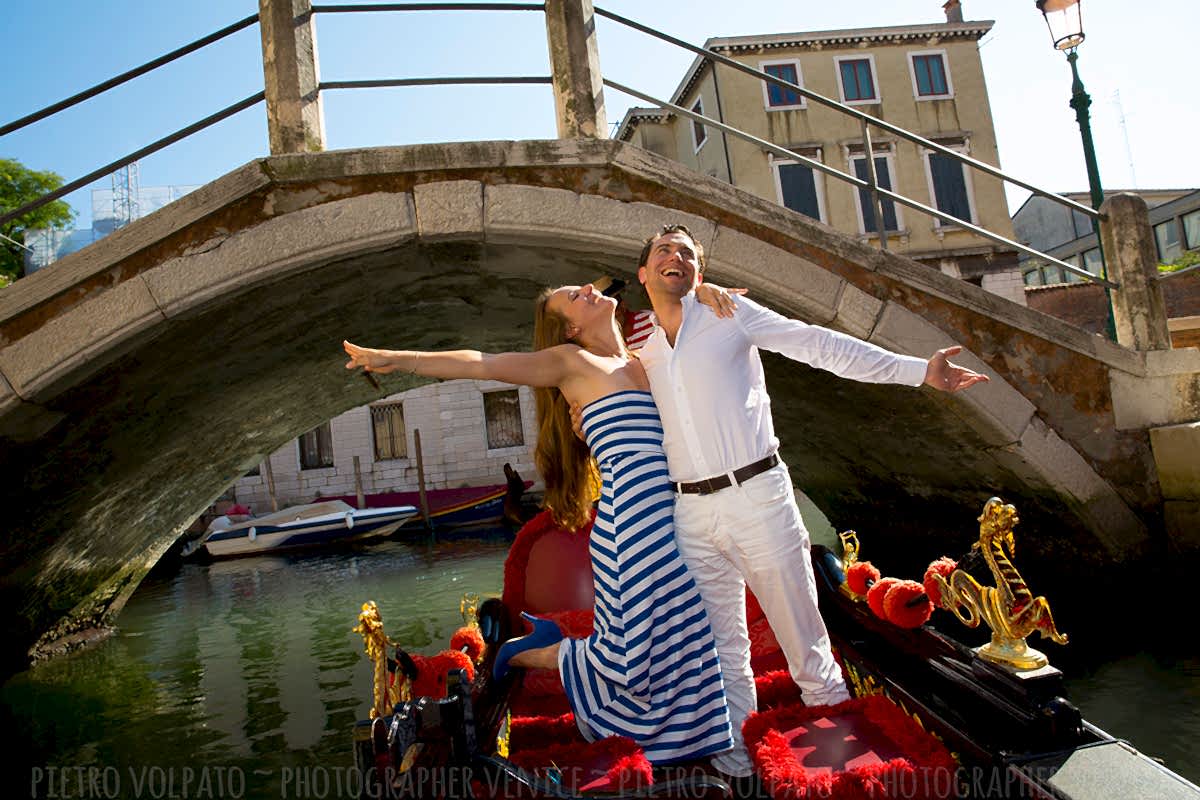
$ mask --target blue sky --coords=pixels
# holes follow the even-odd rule
[[[1082,5],[1087,40],[1080,49],[1080,71],[1093,99],[1093,129],[1105,188],[1147,188],[1200,187],[1200,164],[1190,151],[1188,135],[1200,129],[1193,55],[1188,45],[1167,43],[1164,31],[1196,32],[1200,9],[1185,0],[1162,0],[1147,15],[1118,0],[1088,0]],[[254,0],[104,0],[4,0],[7,40],[0,52],[0,74],[7,76],[0,121],[11,121],[258,11]],[[262,89],[261,52],[256,25],[75,108],[0,139],[0,155],[73,179]],[[542,16],[534,12],[409,12],[321,15],[316,22],[321,73],[324,80],[457,75],[545,75],[549,72]],[[962,0],[966,20],[993,19],[997,25],[980,44],[1004,170],[1055,191],[1087,189],[1074,112],[1069,108],[1070,74],[1064,56],[1051,48],[1048,32],[1032,0]],[[323,98],[329,149],[439,141],[554,138],[553,98],[547,85],[330,91]],[[897,0],[832,4],[713,0],[597,0],[597,5],[700,45],[709,37],[944,21],[940,0]],[[261,104],[146,159],[139,166],[142,186],[204,183],[268,152],[265,115]],[[692,60],[691,54],[600,18],[598,26],[601,66],[607,77],[667,98]],[[609,122],[619,122],[627,106],[644,104],[608,90],[606,99]],[[85,189],[68,197],[84,226],[90,223],[90,191]],[[1023,191],[1009,192],[1013,210],[1024,198]],[[107,177],[90,188],[109,188]]]

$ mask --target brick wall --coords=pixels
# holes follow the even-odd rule
[[[1093,333],[1104,333],[1108,312],[1107,300],[1103,287],[1095,284],[1074,283],[1024,288],[1028,306],[1064,320]],[[1200,270],[1161,281],[1168,317],[1174,319],[1200,316]],[[1200,346],[1200,331],[1189,322],[1185,328],[1171,331],[1174,347]]]
[[[533,461],[533,448],[537,434],[533,390],[488,381],[450,381],[432,384],[382,399],[375,404],[403,403],[408,458],[376,461],[369,405],[349,410],[330,421],[334,462],[332,467],[300,470],[298,442],[293,439],[269,455],[279,507],[309,502],[318,495],[355,494],[354,457],[358,455],[364,492],[415,491],[418,487],[415,431],[420,430],[426,489],[436,489],[504,483],[503,464],[510,463],[525,479],[535,481],[535,489],[541,486]],[[488,450],[484,420],[483,392],[518,388],[524,441],[522,446]],[[271,509],[265,474],[240,477],[233,488],[236,499],[258,513]]]

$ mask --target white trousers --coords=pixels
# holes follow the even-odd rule
[[[704,601],[716,641],[734,732],[735,749],[712,758],[716,768],[738,777],[752,773],[752,765],[742,737],[741,726],[757,704],[746,617],[745,588],[747,584],[758,600],[786,656],[790,674],[802,690],[806,705],[832,704],[850,698],[840,671],[832,655],[828,634],[817,607],[816,587],[810,560],[810,541],[798,511],[788,470],[783,463],[738,485],[707,495],[676,494],[675,531],[679,550]]]

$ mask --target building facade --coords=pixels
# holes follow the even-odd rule
[[[735,60],[851,106],[988,164],[998,165],[996,141],[978,45],[993,23],[950,21],[935,24],[709,39],[705,47]],[[615,136],[804,214],[865,241],[878,242],[875,214],[869,193],[797,162],[771,155],[752,143],[660,109],[639,108],[628,111]],[[671,102],[865,180],[869,168],[860,121],[732,68],[697,58],[672,96]],[[1001,182],[948,157],[873,127],[872,156],[880,185],[1009,238],[1014,235]],[[1024,295],[1015,252],[959,227],[884,200],[882,214],[891,249],[1023,304]],[[957,2],[946,12],[956,18]]]
[[[1042,197],[1031,196],[1013,216],[1013,226],[1019,241],[1097,276],[1102,273],[1103,265],[1097,237],[1089,217]],[[1200,253],[1200,189],[1164,189],[1160,190],[1130,190],[1144,199],[1149,207],[1149,218],[1153,229],[1159,264],[1174,264],[1191,252]],[[1023,255],[1020,260],[1025,286],[1039,286],[1078,282],[1086,280],[1032,257]],[[1087,192],[1063,193],[1068,198],[1087,205],[1091,201]],[[1126,190],[1114,190],[1104,192],[1106,198]]]
[[[533,390],[492,381],[457,380],[430,384],[352,409],[277,449],[268,457],[278,507],[306,503],[321,495],[353,495],[356,491],[356,457],[364,493],[418,490],[417,435],[419,430],[426,490],[505,483],[503,465],[509,463],[538,490],[540,483],[532,455],[537,433]],[[267,472],[262,466],[237,480],[232,488],[232,499],[261,514],[271,509]]]
[[[1103,260],[1096,234],[1092,230],[1090,219],[1044,198],[1032,197],[1014,215],[1013,222],[1019,240],[1051,256],[1096,275],[1103,274]],[[1103,333],[1107,328],[1110,303],[1102,287],[1045,261],[1031,257],[1020,260],[1028,305],[1095,333]],[[1200,265],[1200,189],[1136,190],[1147,201],[1159,265]],[[1168,317],[1168,329],[1174,347],[1200,346],[1200,271],[1172,272],[1160,267],[1160,284]],[[1090,202],[1087,193],[1071,193],[1063,196],[1085,203]]]

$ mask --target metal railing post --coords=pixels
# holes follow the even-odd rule
[[[545,15],[558,133],[559,138],[605,138],[608,134],[592,0],[545,0]]]
[[[882,211],[882,203],[878,189],[877,176],[874,161],[874,152],[869,127],[866,120],[861,120],[861,126],[864,144],[865,162],[867,166],[868,180],[870,187],[877,231],[880,241],[880,248],[884,251],[888,250],[886,226]]]
[[[259,0],[259,13],[270,150],[272,155],[321,151],[325,149],[325,136],[322,103],[319,91],[319,69],[315,28],[311,0]]]

